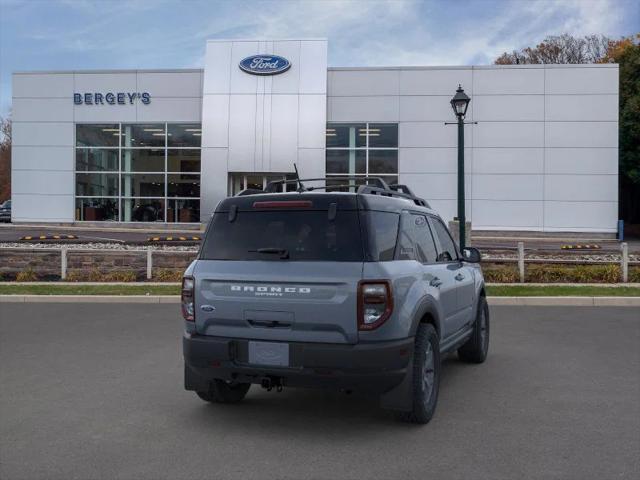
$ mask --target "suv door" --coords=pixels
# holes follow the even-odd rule
[[[399,243],[399,252],[398,259],[403,260],[412,259],[421,263],[424,272],[423,279],[425,291],[430,295],[437,299],[442,309],[443,317],[441,324],[442,331],[442,340],[454,332],[455,317],[457,314],[457,296],[453,271],[449,269],[447,264],[436,262],[437,252],[434,240],[428,223],[427,216],[421,213],[413,212],[403,212],[401,233]]]
[[[438,253],[437,258],[437,262],[446,266],[447,270],[451,272],[454,282],[453,288],[456,292],[456,300],[457,304],[456,313],[453,317],[451,325],[453,332],[457,332],[470,322],[473,318],[471,311],[473,307],[474,293],[474,279],[472,270],[464,265],[460,258],[454,242],[448,230],[445,226],[441,219],[429,216],[429,221],[436,243]]]

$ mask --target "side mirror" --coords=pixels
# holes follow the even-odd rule
[[[462,253],[463,261],[471,263],[479,263],[481,260],[481,255],[480,251],[476,248],[472,247],[465,247]]]

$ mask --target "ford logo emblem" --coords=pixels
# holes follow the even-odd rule
[[[242,60],[239,64],[240,69],[250,74],[259,75],[273,75],[282,73],[289,69],[291,66],[290,62],[285,58],[277,55],[253,55]]]

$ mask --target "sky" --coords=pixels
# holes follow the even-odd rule
[[[206,38],[329,38],[329,66],[422,65],[454,65],[489,64],[503,52],[534,45],[548,35],[567,33],[576,35],[603,34],[615,38],[640,32],[640,2],[636,0],[293,0],[269,1],[231,0],[0,0],[0,115],[7,116],[11,105],[11,73],[15,71],[135,68],[202,68]]]

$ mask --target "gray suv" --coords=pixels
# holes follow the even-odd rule
[[[265,191],[244,191],[219,203],[209,224],[198,257],[186,270],[182,286],[182,310],[185,321],[183,344],[185,364],[185,388],[208,402],[235,403],[242,400],[253,383],[270,390],[285,387],[328,387],[348,391],[357,390],[379,395],[381,407],[398,411],[401,418],[414,423],[428,423],[437,404],[442,356],[455,350],[461,360],[481,364],[487,356],[489,337],[489,315],[478,250],[469,247],[460,253],[443,221],[427,204],[402,185],[387,185],[381,178],[334,178],[271,182]],[[308,186],[320,180],[324,185]]]

